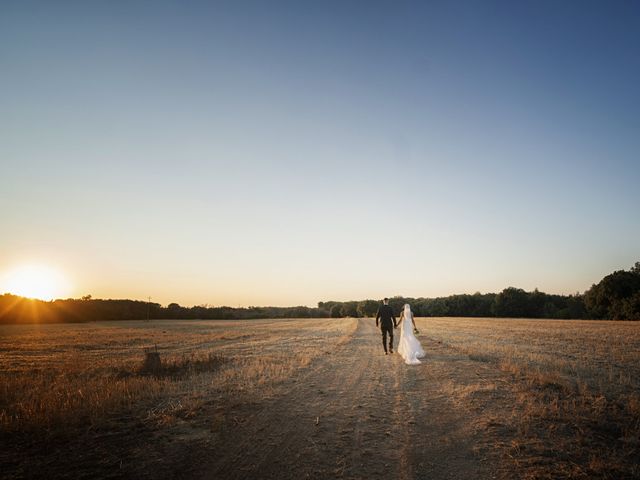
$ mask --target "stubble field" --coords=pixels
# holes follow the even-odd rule
[[[0,326],[0,469],[3,478],[407,478],[640,478],[640,323],[496,319],[424,318],[416,320],[427,355],[420,366],[406,366],[396,354],[385,357],[372,319],[327,319],[220,321],[152,321],[30,326]],[[156,347],[162,360],[161,369],[144,369],[145,351]]]

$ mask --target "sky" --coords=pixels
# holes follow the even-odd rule
[[[640,115],[640,2],[625,1],[252,2],[2,1],[0,9],[0,273],[27,265],[44,265],[65,276],[64,296],[147,299],[162,303],[229,305],[315,305],[318,301],[375,298],[394,295],[432,297],[457,293],[496,292],[510,286],[566,294],[584,291],[611,271],[630,268],[640,257]]]

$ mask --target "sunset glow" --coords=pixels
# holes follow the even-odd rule
[[[566,295],[584,291],[606,274],[635,264],[640,243],[639,134],[640,2],[402,2],[281,2],[230,2],[0,2],[0,57],[2,61],[0,156],[2,239],[0,243],[0,288],[6,271],[23,264],[59,265],[72,283],[68,296],[147,300],[162,304],[235,306],[316,306],[319,301],[370,299],[399,295],[417,298],[496,292],[510,286]],[[10,288],[36,297],[63,295],[59,282],[37,271],[12,277]]]
[[[4,276],[1,290],[4,292],[35,299],[46,300],[50,300],[63,297],[68,291],[68,283],[62,274],[58,271],[49,267],[41,265],[24,265],[9,272]]]

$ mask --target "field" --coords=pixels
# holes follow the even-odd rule
[[[398,354],[384,356],[379,333],[371,319],[310,319],[298,320],[117,322],[84,324],[0,326],[0,470],[3,478],[226,478],[464,479],[517,478],[640,478],[640,322],[561,321],[501,319],[423,318],[416,320],[427,355],[420,366],[405,366]],[[159,369],[145,366],[145,351],[157,351],[163,363]]]

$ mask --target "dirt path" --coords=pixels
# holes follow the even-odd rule
[[[253,405],[239,405],[225,416],[233,419],[217,436],[196,472],[192,470],[188,475],[206,479],[243,479],[248,478],[299,479],[303,478],[469,479],[493,478],[490,466],[481,460],[482,438],[475,426],[474,412],[452,392],[452,388],[463,389],[466,384],[477,384],[479,375],[493,375],[486,367],[422,336],[427,356],[420,366],[406,366],[398,354],[384,356],[379,332],[371,319],[361,319],[351,339],[315,363],[293,382],[285,395]]]

